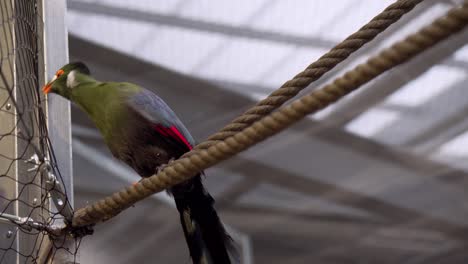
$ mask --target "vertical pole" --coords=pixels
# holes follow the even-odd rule
[[[49,136],[54,150],[58,168],[60,171],[61,181],[66,192],[69,203],[73,207],[73,184],[72,161],[71,136],[71,116],[70,103],[58,96],[50,95],[47,99],[47,123]],[[68,62],[68,35],[65,18],[66,10],[66,1],[62,0],[38,0],[43,19],[43,55],[44,67],[42,72],[44,77],[43,84],[46,80],[50,80],[57,70]],[[73,256],[64,250],[58,250],[54,253],[54,247],[49,247],[52,251],[48,253],[44,251],[48,263],[66,263],[74,261]],[[75,239],[68,237],[53,238],[63,246],[73,251],[75,246]]]
[[[73,189],[72,166],[71,131],[71,114],[69,101],[55,95],[49,95],[47,103],[47,115],[49,135],[54,149],[64,186],[67,192],[69,201],[73,206]],[[57,70],[68,62],[68,35],[65,21],[66,7],[66,1],[60,0],[42,0],[42,4],[44,29],[44,53],[45,68],[44,70],[45,78],[50,80]]]

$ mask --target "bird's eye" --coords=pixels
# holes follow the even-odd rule
[[[57,76],[57,78],[61,76],[61,75],[65,72],[61,69],[57,71],[55,75]]]

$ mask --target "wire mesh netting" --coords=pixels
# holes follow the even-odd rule
[[[59,230],[71,215],[71,207],[67,198],[67,193],[62,184],[60,173],[57,167],[47,132],[44,99],[40,92],[40,85],[43,81],[44,72],[42,50],[42,35],[41,0],[1,0],[0,5],[0,114],[0,263],[44,263],[51,260],[60,252],[76,255],[77,246],[71,247],[65,245],[65,240],[57,236]]]

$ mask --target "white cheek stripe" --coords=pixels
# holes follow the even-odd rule
[[[72,88],[76,87],[79,83],[76,80],[76,71],[75,70],[71,71],[67,76],[67,79],[66,84],[68,88]]]

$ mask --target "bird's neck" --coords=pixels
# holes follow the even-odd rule
[[[95,125],[99,129],[106,139],[110,136],[109,133],[112,133],[113,126],[120,120],[125,118],[124,101],[126,95],[124,91],[118,87],[122,86],[120,83],[102,82],[93,81],[95,82],[81,83],[80,85],[73,89],[72,100],[84,110],[90,117]]]
[[[96,81],[90,78],[82,81],[78,86],[73,89],[72,94],[72,101],[78,105],[94,119],[98,118],[102,116],[101,114],[107,106],[110,101],[111,92],[109,91],[108,87],[102,85],[103,83]],[[98,122],[101,120],[94,120]]]

